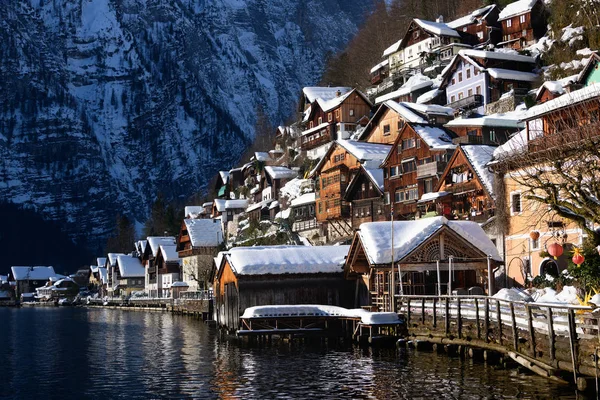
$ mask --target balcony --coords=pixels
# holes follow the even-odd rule
[[[436,162],[438,161],[420,165],[417,166],[417,179],[425,178],[435,176],[439,174],[443,173],[447,163],[445,162]]]
[[[462,136],[452,139],[452,143],[458,145],[482,144],[483,144],[483,138],[482,136],[472,135],[465,135],[467,136]]]
[[[472,178],[472,180],[464,182],[449,184],[447,182],[444,191],[452,193],[454,195],[458,195],[474,191],[480,190],[476,180]]]
[[[448,104],[446,106],[454,109],[455,110],[468,110],[476,108],[482,106],[484,103],[483,95],[476,94],[475,95],[469,96]]]

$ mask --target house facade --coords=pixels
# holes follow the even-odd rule
[[[498,45],[519,50],[532,44],[546,33],[547,27],[547,13],[543,0],[520,0],[509,4],[500,12],[498,19],[502,26],[502,41]]]
[[[354,176],[344,194],[344,199],[351,204],[351,223],[354,230],[359,229],[361,224],[367,222],[382,221],[386,221],[386,215],[384,211],[384,201],[383,194],[384,189],[383,170],[378,168],[367,169],[362,166]]]

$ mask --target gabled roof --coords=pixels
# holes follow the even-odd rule
[[[456,148],[456,145],[452,144],[452,138],[456,137],[455,133],[445,128],[430,125],[406,123],[396,138],[392,147],[392,149],[380,165],[382,166],[387,163],[388,160],[392,153],[392,150],[398,146],[401,146],[402,141],[406,130],[409,129],[413,130],[425,143],[432,150],[447,150]]]
[[[323,112],[328,112],[338,107],[348,98],[352,95],[356,94],[362,98],[370,107],[372,104],[368,98],[360,91],[356,89],[352,89],[351,91],[340,96],[335,97],[328,100],[324,100],[319,97],[316,101],[319,106]]]
[[[512,129],[522,129],[526,125],[521,120],[524,114],[524,111],[512,111],[512,112],[492,114],[480,117],[468,118],[457,118],[448,122],[444,126],[449,128],[452,127],[494,127]]]
[[[526,121],[538,118],[548,113],[564,107],[570,107],[585,101],[597,98],[596,99],[600,100],[600,83],[596,83],[581,89],[566,93],[559,97],[539,105],[534,106],[527,110],[527,111],[521,120]]]
[[[184,223],[189,235],[192,247],[218,247],[223,241],[222,225],[218,220],[208,219],[184,219]]]
[[[500,12],[498,20],[500,21],[516,16],[529,12],[530,12],[539,0],[521,0],[509,4]]]
[[[447,26],[453,29],[457,29],[462,27],[476,22],[478,18],[486,18],[489,13],[498,5],[492,4],[476,10],[465,16],[459,18],[447,23]]]
[[[398,89],[387,94],[380,96],[375,99],[375,104],[379,104],[388,100],[392,100],[399,97],[407,95],[415,91],[433,86],[433,81],[429,78],[421,74],[417,74],[412,76]]]
[[[388,65],[389,61],[390,60],[386,59],[384,60],[373,67],[370,71],[372,73],[376,72],[376,71],[381,69]]]
[[[292,208],[293,207],[299,206],[312,203],[315,203],[316,199],[316,195],[315,191],[310,193],[306,193],[292,200],[290,204]]]
[[[184,213],[186,218],[196,218],[200,215],[204,213],[205,213],[206,209],[202,206],[186,206],[184,210]]]
[[[225,184],[227,184],[229,179],[229,171],[219,171],[219,175],[221,179],[221,181]]]
[[[593,51],[595,52],[592,52],[588,61],[581,72],[578,74],[576,82],[583,84],[584,82],[585,84],[584,80],[588,75],[591,70],[591,68],[600,62],[600,56],[599,56],[597,51]]]
[[[226,200],[224,206],[225,210],[240,209],[244,209],[246,208],[248,204],[248,200],[246,199],[234,199],[230,200]]]
[[[521,55],[517,54],[513,52],[497,51],[488,51],[472,49],[464,49],[459,51],[459,55],[466,56],[472,58],[479,58],[518,62],[534,64],[536,63],[536,59],[533,57]]]
[[[350,246],[256,246],[254,247],[233,247],[224,257],[229,263],[235,275],[257,275],[306,274],[329,273],[342,273],[345,258]]]
[[[379,168],[372,168],[368,169],[361,166],[358,172],[354,176],[347,187],[346,192],[342,195],[348,200],[348,195],[352,192],[354,188],[358,183],[361,176],[365,176],[374,186],[381,196],[384,192],[384,184],[383,169]]]
[[[159,237],[155,236],[153,237],[149,237],[147,238],[151,253],[152,253],[153,257],[156,257],[160,249],[161,244],[162,245],[173,245],[177,242],[176,241],[175,237],[170,236],[166,237]]]
[[[112,267],[116,266],[117,258],[120,255],[125,255],[122,253],[108,253],[107,258],[110,266]]]
[[[438,36],[448,36],[453,37],[460,38],[459,33],[455,30],[449,27],[447,24],[430,21],[423,20],[414,18],[413,22],[420,26],[422,29],[431,34]]]
[[[356,234],[359,238],[370,266],[392,263],[392,253],[394,262],[400,262],[426,241],[442,229],[449,229],[461,237],[484,255],[491,255],[495,261],[503,261],[497,249],[478,223],[473,221],[450,221],[443,217],[435,217],[416,220],[404,221],[384,222],[363,223]],[[393,253],[392,248],[391,233],[392,225],[394,230]]]
[[[403,40],[400,40],[396,42],[389,47],[385,49],[382,56],[385,57],[386,57],[398,51],[401,45],[402,41]]]
[[[485,191],[492,199],[495,199],[494,182],[494,174],[488,170],[487,165],[492,159],[497,146],[479,145],[459,145],[449,161],[445,170],[438,182],[437,191],[440,189],[446,176],[449,174],[454,162],[460,153],[462,153],[477,177]]]
[[[296,178],[298,174],[297,172],[289,168],[281,166],[265,166],[264,169],[267,174],[273,179],[289,179]]]
[[[351,91],[353,89],[350,87],[303,87],[303,93],[309,103],[312,103],[318,99],[325,101],[332,99],[338,96],[338,92],[344,94]]]
[[[167,262],[172,262],[179,261],[179,257],[176,249],[177,245],[161,245],[160,247],[160,251],[164,261]]]
[[[145,277],[145,269],[140,261],[137,257],[133,257],[128,255],[117,255],[117,264],[119,268],[119,271],[121,278],[130,278]]]
[[[55,272],[53,267],[39,266],[13,266],[11,268],[12,276],[15,281],[30,280],[47,280],[51,277],[58,276]]]
[[[379,166],[379,165],[387,156],[392,147],[391,145],[381,144],[377,144],[365,142],[345,140],[336,140],[333,144],[311,172],[310,175],[313,176],[320,171],[321,167],[325,164],[336,147],[341,146],[357,159],[363,165],[373,167]]]
[[[100,267],[105,267],[106,263],[106,258],[104,257],[100,257],[96,259],[97,261],[97,266]]]
[[[268,152],[255,152],[254,155],[255,160],[262,162],[267,161],[270,159],[269,154]]]
[[[100,280],[103,284],[108,282],[108,273],[106,268],[104,267],[99,267],[98,270],[100,278]]]
[[[359,140],[366,140],[373,132],[376,125],[375,122],[379,120],[386,111],[390,110],[396,113],[405,121],[419,123],[427,123],[427,121],[423,115],[414,111],[409,107],[407,105],[412,103],[397,102],[392,100],[387,100],[379,106],[367,125],[360,135]]]

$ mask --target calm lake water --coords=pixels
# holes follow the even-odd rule
[[[0,399],[72,399],[218,398],[265,399],[284,398],[311,399],[322,398],[425,399],[478,399],[549,398],[576,399],[574,390],[556,385],[536,376],[496,369],[483,363],[424,352],[351,348],[347,349],[282,345],[264,348],[250,347],[217,337],[214,330],[191,318],[161,313],[75,308],[0,308]]]

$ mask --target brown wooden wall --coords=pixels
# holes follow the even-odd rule
[[[398,113],[392,110],[388,109],[382,113],[382,114],[375,125],[371,128],[371,132],[365,141],[370,143],[393,144],[404,124],[404,120],[400,117]],[[384,126],[389,125],[389,133],[384,133]]]

